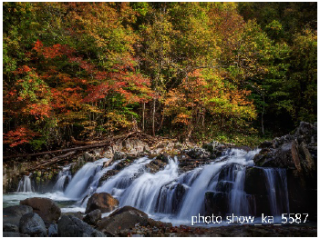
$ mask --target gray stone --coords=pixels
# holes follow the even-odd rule
[[[93,161],[94,159],[94,155],[91,154],[87,152],[86,151],[83,155],[85,161]]]
[[[125,158],[126,156],[126,154],[122,152],[117,151],[114,153],[113,160],[120,160]]]
[[[47,235],[47,232],[44,221],[42,219],[38,214],[34,213],[30,213],[23,215],[20,220],[19,229],[20,233],[26,234],[32,236],[36,236],[43,237]]]
[[[16,206],[11,206],[3,209],[3,223],[8,223],[13,224],[17,226],[19,226],[19,223],[22,216],[28,213],[29,213],[33,212],[33,208],[29,206],[23,205],[20,205]]]
[[[64,214],[58,222],[58,235],[62,237],[104,237],[105,235],[101,232],[97,230],[92,228],[91,226],[77,218],[70,215],[69,216],[65,215]]]
[[[55,223],[51,224],[50,224],[48,228],[48,236],[51,237],[57,237],[58,235],[58,225]]]
[[[84,221],[89,224],[91,225],[95,225],[100,219],[101,221],[101,210],[97,209],[93,211],[92,211],[86,215],[83,219],[83,221]]]
[[[148,215],[145,213],[141,211],[130,206],[125,206],[117,210],[107,217],[102,219],[98,224],[98,229],[105,233],[106,234],[112,236],[114,236],[118,235],[121,230],[129,229],[134,227],[138,223],[142,226],[146,226],[148,223]]]

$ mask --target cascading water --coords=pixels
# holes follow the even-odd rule
[[[106,158],[102,158],[102,159],[92,162],[85,164],[75,175],[67,187],[64,194],[67,197],[78,200],[81,199],[93,190],[92,186],[93,187],[97,187],[96,186],[100,178],[103,174],[106,171],[115,165],[113,165],[109,167],[103,168],[104,163],[110,161],[111,159]]]
[[[287,182],[286,171],[285,169],[275,168],[263,168],[264,171],[267,179],[268,184],[267,188],[268,190],[270,206],[272,215],[280,216],[282,212],[283,213],[288,213],[289,211],[289,206],[288,191],[282,189],[287,189]]]
[[[223,195],[226,206],[226,214],[245,215],[255,214],[255,200],[261,200],[253,195],[247,194],[245,186],[246,175],[248,168],[257,168],[263,171],[267,192],[266,196],[269,203],[272,216],[289,211],[286,175],[286,169],[262,168],[254,167],[253,156],[260,151],[256,150],[248,152],[238,149],[229,149],[220,157],[211,163],[194,169],[190,171],[181,173],[177,159],[169,159],[168,164],[161,170],[155,173],[150,173],[145,166],[153,160],[145,157],[136,160],[106,180],[101,182],[101,177],[123,160],[114,162],[108,167],[102,166],[111,159],[105,158],[85,164],[72,178],[68,168],[63,168],[53,189],[58,193],[53,195],[63,195],[64,199],[77,200],[76,207],[85,209],[89,196],[96,192],[105,192],[109,193],[119,200],[119,208],[127,205],[135,207],[147,213],[155,219],[182,222],[190,221],[191,216],[200,214],[205,215],[207,196]],[[24,191],[31,190],[31,181],[26,175],[19,185],[19,190]],[[67,178],[71,179],[67,187],[63,190]]]
[[[31,174],[29,175],[24,175],[23,177],[20,181],[18,185],[17,193],[18,192],[32,192],[31,180],[30,179]]]
[[[67,166],[62,168],[62,169],[59,173],[57,179],[58,177],[58,179],[54,186],[52,191],[54,192],[57,191],[64,191],[64,190],[69,182],[71,181],[72,177],[70,170],[71,165],[69,165]]]

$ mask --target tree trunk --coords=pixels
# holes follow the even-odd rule
[[[143,106],[142,119],[142,129],[143,133],[144,131],[145,127],[144,129],[145,123],[145,102],[143,102]]]
[[[155,109],[156,99],[154,98],[153,102],[153,106],[152,121],[152,129],[153,137],[155,137]]]
[[[264,124],[264,119],[265,105],[265,97],[263,93],[263,104],[264,102],[262,111],[261,116],[261,127],[262,135],[266,134],[265,133]]]

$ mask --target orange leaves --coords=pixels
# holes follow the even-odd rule
[[[35,45],[32,49],[38,52],[40,52],[41,51],[43,47],[43,43],[38,39],[35,44]]]
[[[50,47],[44,47],[42,42],[38,40],[37,40],[34,47],[33,48],[38,54],[43,55],[44,58],[47,59],[53,59],[57,57],[60,57],[64,55],[68,55],[69,56],[73,51],[68,46],[59,44],[56,44]]]
[[[4,144],[10,144],[10,147],[14,147],[21,144],[30,142],[34,137],[39,135],[40,134],[36,133],[29,129],[24,127],[20,127],[15,130],[10,131],[5,134],[4,135]]]
[[[36,70],[33,68],[28,67],[30,66],[24,65],[22,67],[18,68],[18,69],[17,71],[13,71],[14,74],[22,74],[30,72],[33,70]]]

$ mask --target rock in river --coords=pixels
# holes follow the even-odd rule
[[[40,216],[36,213],[29,213],[27,214],[26,214],[21,217],[19,227],[20,233],[26,234],[35,237],[35,236],[40,237],[44,237],[47,235],[47,231],[44,222]]]
[[[88,213],[96,209],[100,209],[102,213],[107,212],[109,212],[113,210],[118,206],[119,202],[118,200],[114,198],[108,193],[96,193],[92,195],[88,201],[86,211],[86,213]]]
[[[146,226],[148,223],[148,215],[145,213],[137,209],[130,206],[125,206],[119,209],[118,209],[110,215],[107,217],[102,219],[98,224],[98,229],[105,233],[106,234],[112,236],[116,236],[121,230],[128,229],[135,227],[135,224],[139,223],[141,227],[142,226]]]
[[[77,218],[73,216],[69,215],[63,215],[59,221],[58,222],[58,235],[62,237],[104,237],[105,235],[101,232],[97,230],[92,228],[91,226]]]
[[[55,222],[59,219],[61,214],[61,210],[58,206],[53,200],[46,198],[41,198],[35,197],[33,198],[29,198],[22,201],[20,201],[20,205],[27,205],[32,207],[34,212],[38,214],[43,220],[46,224],[51,224],[49,223]]]

